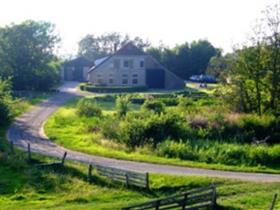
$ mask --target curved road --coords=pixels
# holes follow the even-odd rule
[[[13,141],[14,145],[25,150],[27,149],[27,144],[30,143],[32,152],[54,157],[61,157],[66,150],[68,154],[67,159],[73,160],[86,163],[94,163],[124,169],[145,172],[168,174],[187,175],[193,175],[217,177],[230,178],[249,181],[266,182],[280,182],[280,174],[247,173],[243,172],[234,172],[204,169],[184,167],[168,165],[164,165],[121,160],[90,155],[66,149],[50,141],[45,135],[43,131],[43,126],[48,117],[67,101],[72,98],[82,95],[81,93],[77,93],[75,89],[78,83],[66,83],[60,88],[60,92],[41,103],[28,112],[17,118],[16,120],[7,131],[7,137],[9,141]]]

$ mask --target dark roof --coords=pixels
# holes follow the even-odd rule
[[[143,51],[137,47],[131,42],[129,42],[116,52],[115,55],[146,55],[144,51]]]
[[[78,57],[78,58],[64,62],[64,64],[62,65],[67,66],[93,66],[94,64],[95,63],[83,57]]]

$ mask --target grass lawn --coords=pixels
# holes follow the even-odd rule
[[[218,202],[220,209],[241,210],[253,210],[268,209],[274,193],[279,193],[280,183],[263,183],[245,182],[216,178],[211,178],[195,176],[176,176],[152,174],[150,178],[151,191],[146,191],[139,189],[128,189],[121,185],[109,182],[108,180],[95,177],[94,182],[90,184],[86,181],[87,167],[79,163],[70,161],[66,161],[66,169],[57,171],[47,170],[40,170],[32,165],[25,163],[26,154],[17,151],[16,155],[11,155],[7,153],[7,148],[3,147],[0,153],[0,202],[1,210],[12,210],[16,209],[25,210],[35,210],[52,209],[56,210],[89,209],[95,210],[104,209],[119,209],[125,206],[130,205],[187,190],[199,187],[207,186],[212,183],[216,183],[218,192]],[[38,161],[43,162],[50,162],[54,159],[33,154],[32,157]],[[2,144],[6,145],[5,134],[7,126],[0,128],[0,139]],[[105,103],[101,105],[106,107],[107,114],[113,113],[113,106]],[[65,114],[70,113],[72,108],[69,105],[59,111]],[[280,209],[280,202],[277,202],[275,209]]]
[[[119,209],[125,206],[142,202],[199,187],[209,186],[212,182],[217,184],[218,196],[218,203],[221,209],[250,210],[268,209],[274,193],[279,193],[280,183],[254,183],[237,181],[218,178],[212,178],[189,176],[175,176],[151,174],[151,190],[147,191],[139,189],[128,189],[121,185],[114,183],[96,176],[93,183],[89,184],[86,180],[87,169],[85,165],[68,161],[66,161],[66,169],[54,172],[50,170],[38,170],[34,166],[26,164],[21,154],[16,157],[11,157],[7,160],[0,159],[0,202],[1,210],[10,210],[19,209],[23,210],[52,209],[62,210],[71,209]],[[33,155],[38,160],[47,162],[53,159]],[[274,209],[280,209],[279,201]]]
[[[280,173],[280,168],[272,168],[264,166],[254,167],[242,166],[244,165],[235,166],[216,164],[210,164],[202,162],[181,160],[179,159],[159,157],[150,150],[146,148],[139,148],[135,151],[130,151],[122,145],[113,142],[102,138],[102,135],[98,132],[88,132],[86,129],[87,125],[93,124],[92,118],[79,118],[75,113],[75,105],[77,101],[73,100],[63,107],[58,110],[53,116],[51,116],[45,125],[45,133],[55,142],[68,148],[79,151],[91,154],[114,158],[156,163],[195,167],[214,169],[238,171],[257,172],[276,173]],[[104,115],[114,114],[115,110],[115,105],[111,102],[97,102],[98,106],[102,107]],[[137,104],[133,108],[135,112],[140,108]]]

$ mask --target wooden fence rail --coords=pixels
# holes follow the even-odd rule
[[[97,175],[104,176],[112,180],[113,181],[124,183],[127,187],[130,186],[135,186],[137,187],[149,189],[149,174],[147,173],[142,173],[131,171],[124,170],[111,167],[104,166],[98,165],[94,165],[90,164],[88,170],[88,181],[92,180],[93,176],[92,177],[93,171],[95,171]]]
[[[215,210],[217,205],[216,204],[216,188],[213,184],[209,186],[209,187],[197,189],[189,191],[175,195],[147,202],[140,204],[122,208],[122,210],[138,210],[153,209],[157,210],[166,209],[171,209],[194,210],[198,210],[207,208],[213,210]]]

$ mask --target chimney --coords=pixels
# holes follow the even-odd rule
[[[114,54],[117,50],[117,43],[115,43],[114,46]]]

